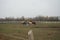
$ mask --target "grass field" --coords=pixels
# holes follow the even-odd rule
[[[28,25],[28,26],[20,24],[20,23],[11,24],[7,23],[9,24],[0,24],[0,40],[28,40],[28,32],[31,28],[33,30],[34,38],[34,40],[60,40],[60,23],[37,23],[37,25]]]

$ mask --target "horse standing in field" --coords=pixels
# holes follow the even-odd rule
[[[22,24],[27,25],[32,25],[32,24],[36,25],[36,22],[32,21],[23,21]]]
[[[32,24],[36,25],[36,22],[32,22]]]
[[[33,24],[36,25],[36,22],[32,21],[30,21],[29,24]]]
[[[20,24],[24,24],[25,25],[29,23],[26,21],[24,21]]]

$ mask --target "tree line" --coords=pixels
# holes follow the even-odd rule
[[[23,16],[19,18],[10,17],[0,18],[0,21],[21,21],[28,20],[39,21],[60,21],[59,17],[57,16],[50,16],[52,17],[44,16],[38,16],[31,18],[26,18]]]

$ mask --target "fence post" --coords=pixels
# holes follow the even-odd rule
[[[28,40],[34,40],[33,31],[31,30],[29,30],[28,35]]]

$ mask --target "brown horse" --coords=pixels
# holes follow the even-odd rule
[[[29,24],[33,24],[36,25],[36,22],[32,21],[33,22],[29,22]]]

